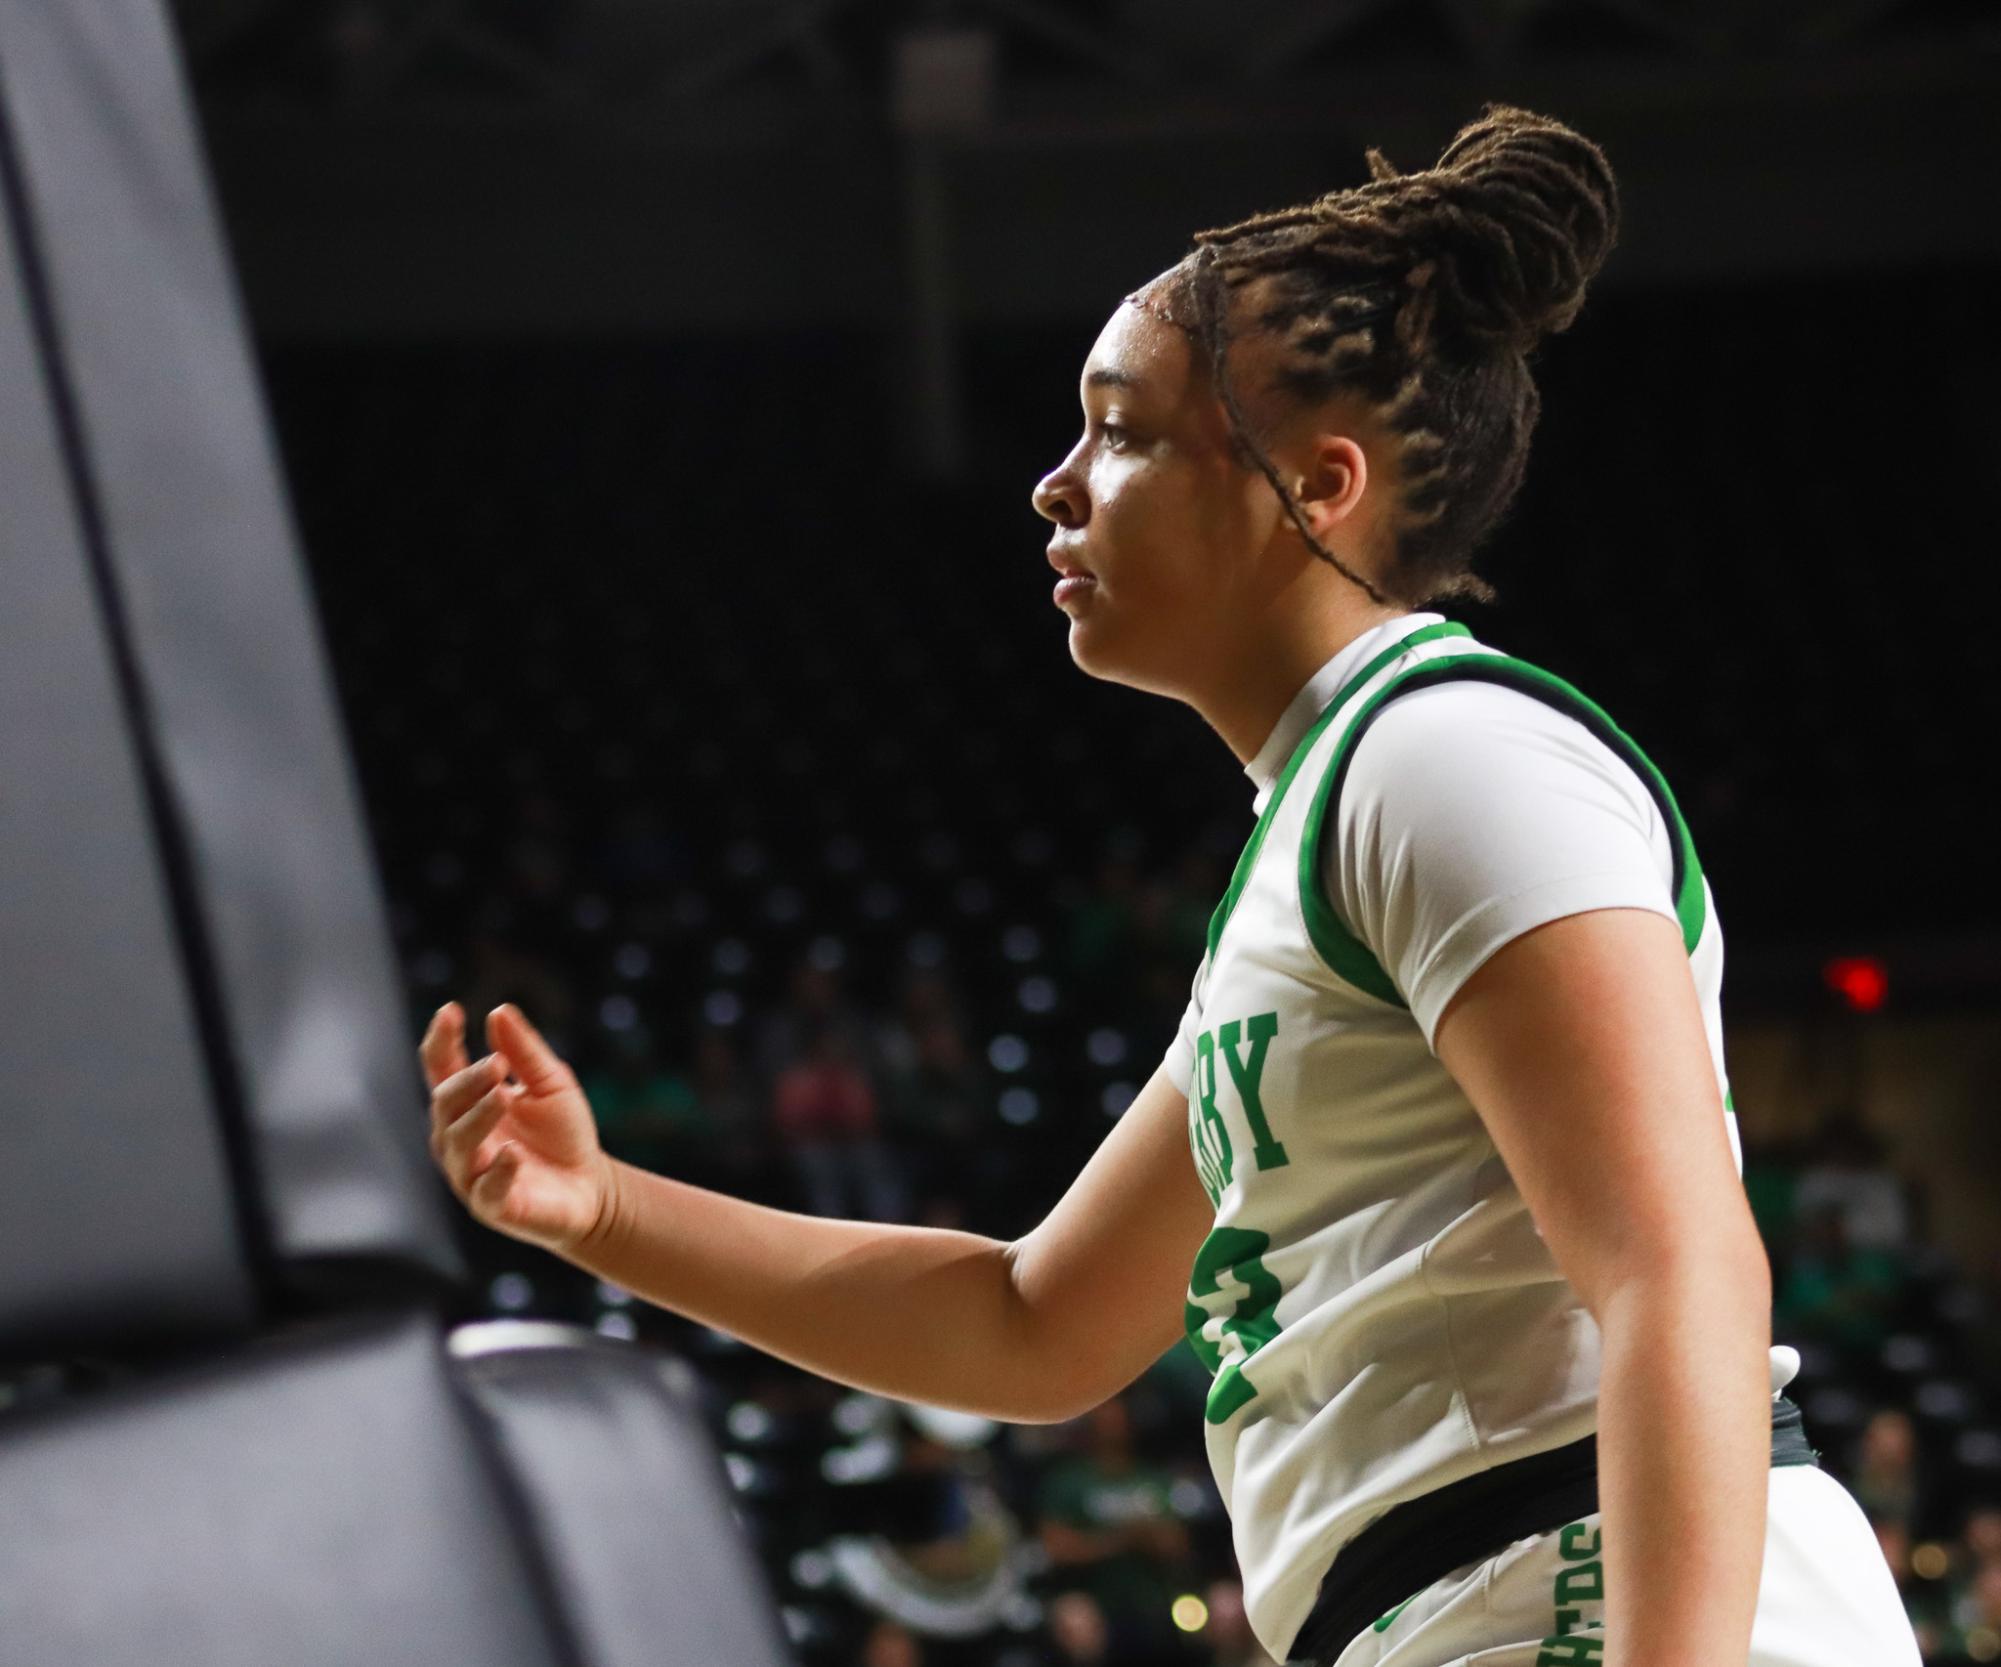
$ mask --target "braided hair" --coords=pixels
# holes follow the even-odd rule
[[[1452,140],[1432,169],[1400,175],[1378,148],[1366,152],[1371,181],[1296,206],[1194,234],[1196,249],[1177,271],[1177,283],[1193,290],[1194,335],[1204,345],[1240,462],[1263,471],[1309,546],[1382,604],[1393,598],[1321,545],[1251,429],[1225,374],[1232,292],[1268,274],[1266,299],[1245,328],[1280,336],[1276,390],[1309,407],[1343,391],[1360,390],[1395,441],[1401,481],[1384,584],[1408,607],[1455,595],[1491,602],[1497,594],[1469,565],[1475,549],[1499,523],[1518,491],[1541,402],[1526,361],[1542,336],[1568,328],[1618,234],[1619,204],[1611,169],[1598,146],[1552,118],[1491,102]]]

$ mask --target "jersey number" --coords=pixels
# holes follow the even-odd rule
[[[1273,1312],[1283,1288],[1260,1260],[1271,1242],[1263,1232],[1233,1227],[1217,1227],[1206,1238],[1197,1255],[1189,1287],[1192,1297],[1220,1295],[1224,1279],[1243,1288],[1231,1313],[1217,1322],[1205,1308],[1191,1301],[1185,1307],[1185,1325],[1191,1346],[1214,1377],[1206,1400],[1205,1419],[1219,1425],[1258,1393],[1240,1371],[1244,1362],[1281,1330]],[[1219,1336],[1212,1340],[1208,1329],[1213,1326]]]

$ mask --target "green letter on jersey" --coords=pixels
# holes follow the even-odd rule
[[[1233,1153],[1229,1134],[1217,1106],[1216,1091],[1215,1036],[1206,1029],[1197,1036],[1194,1076],[1198,1113],[1193,1128],[1204,1170],[1204,1183],[1214,1203],[1230,1180],[1233,1166]]]
[[[1553,1599],[1555,1632],[1543,1640],[1535,1667],[1593,1667],[1602,1663],[1605,1638],[1602,1616],[1586,1620],[1583,1604],[1602,1603],[1604,1596],[1600,1528],[1587,1529],[1585,1521],[1576,1521],[1561,1529],[1558,1552],[1568,1566],[1559,1568],[1554,1582]]]
[[[1255,1138],[1254,1159],[1259,1171],[1285,1166],[1289,1161],[1283,1144],[1274,1139],[1261,1101],[1261,1081],[1269,1043],[1277,1031],[1277,1012],[1267,1012],[1252,1016],[1247,1022],[1231,1021],[1221,1026],[1217,1038]],[[1251,1047],[1248,1063],[1240,1063],[1237,1048],[1246,1023]]]
[[[1271,1243],[1266,1233],[1231,1227],[1218,1227],[1206,1238],[1197,1255],[1190,1282],[1191,1297],[1217,1296],[1225,1277],[1245,1288],[1230,1314],[1220,1321],[1221,1342],[1211,1340],[1204,1329],[1213,1318],[1207,1309],[1192,1302],[1185,1304],[1185,1323],[1192,1348],[1215,1377],[1206,1401],[1205,1419],[1219,1425],[1257,1394],[1256,1388],[1241,1374],[1242,1363],[1282,1329],[1273,1312],[1283,1290],[1277,1278],[1266,1269],[1260,1259]]]

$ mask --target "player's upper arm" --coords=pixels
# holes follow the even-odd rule
[[[1196,1253],[1213,1223],[1214,1210],[1197,1177],[1187,1136],[1187,1101],[1163,1068],[1158,1067],[1057,1204],[1037,1227],[1008,1247],[1008,1258],[1025,1317],[1026,1346],[1048,1365],[1052,1421],[1079,1415],[1133,1381],[1182,1335],[1187,1284]]]
[[[1627,1280],[1698,1268],[1705,1278],[1768,1283],[1770,1273],[1730,1150],[1722,1102],[1687,954],[1676,926],[1651,911],[1614,907],[1562,917],[1508,942],[1465,981],[1438,1023],[1434,1050],[1477,1109],[1561,1272],[1595,1313],[1608,1292]]]

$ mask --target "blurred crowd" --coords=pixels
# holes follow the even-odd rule
[[[1923,1194],[1890,1168],[1881,1142],[1855,1106],[1830,1109],[1811,1139],[1797,1146],[1746,1150],[1745,1183],[1774,1263],[1774,1336],[1801,1348],[1804,1362],[1799,1387],[1810,1435],[1867,1512],[1907,1603],[1926,1661],[2001,1660],[2001,1443],[1991,1427],[1994,1361],[1982,1294],[1932,1248],[1922,1226]]]

